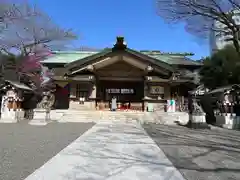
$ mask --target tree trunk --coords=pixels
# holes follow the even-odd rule
[[[233,44],[238,54],[240,55],[240,47],[239,42],[237,37],[235,37],[237,36],[233,37]]]

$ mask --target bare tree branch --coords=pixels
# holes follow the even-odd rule
[[[40,44],[44,44],[49,46],[53,46],[56,44],[66,43],[67,41],[76,39],[76,35],[75,35],[70,31],[72,30],[65,30],[60,28],[52,22],[50,18],[49,17],[45,15],[40,15],[42,16],[33,17],[26,19],[22,19],[17,21],[13,24],[9,25],[7,29],[2,32],[2,36],[0,39],[0,48],[3,49],[1,46],[4,46],[4,49],[10,49],[8,50],[14,49],[21,53],[25,53],[25,55],[26,55],[31,52],[32,49],[36,46]]]
[[[51,54],[51,48],[54,48],[55,45],[65,45],[69,41],[73,40],[77,38],[75,34],[70,30],[66,30],[61,28],[57,25],[44,13],[35,7],[33,7],[26,3],[11,3],[8,1],[0,1],[0,26],[4,27],[0,31],[0,51],[5,54],[8,54],[10,59],[14,56],[14,67],[16,72],[18,73],[19,77],[24,77],[24,79],[31,79],[28,81],[35,82],[33,86],[40,87],[43,78],[41,74],[42,68],[40,61],[47,56]]]
[[[0,3],[0,24],[1,30],[5,29],[8,25],[13,23],[18,20],[25,19],[33,16],[37,16],[41,14],[41,13],[35,6],[31,6],[27,3],[19,3],[19,1],[15,0],[1,0]]]
[[[156,0],[157,4],[157,12],[159,16],[160,16],[169,23],[181,23],[181,22],[185,23],[185,27],[188,32],[202,39],[208,39],[211,32],[215,32],[215,34],[231,34],[232,38],[231,39],[238,53],[240,53],[240,47],[239,42],[240,38],[239,36],[240,26],[235,22],[234,17],[240,13],[240,0]],[[214,25],[217,23],[221,23],[223,26],[223,28],[216,28]]]

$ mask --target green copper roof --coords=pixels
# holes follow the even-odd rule
[[[64,64],[73,62],[84,58],[92,55],[98,53],[98,52],[81,51],[55,51],[53,55],[52,55],[48,58],[42,61],[44,63],[64,63]]]
[[[194,61],[184,56],[178,55],[159,54],[157,55],[149,55],[149,56],[159,60],[167,63],[173,65],[182,65],[180,64],[185,65],[200,65],[202,64],[196,61]]]
[[[92,55],[103,52],[101,51],[77,51],[55,51],[53,55],[50,57],[42,61],[44,63],[62,63],[67,64],[75,61],[80,60]],[[192,60],[183,55],[179,54],[166,54],[154,51],[155,52],[147,51],[138,51],[138,52],[153,58],[160,61],[164,62],[171,65],[183,64],[184,65],[201,65],[201,63]]]

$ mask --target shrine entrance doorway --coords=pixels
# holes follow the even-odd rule
[[[132,110],[142,110],[143,106],[144,88],[144,81],[116,81],[107,80],[103,81],[99,82],[98,90],[99,100],[104,102],[105,103],[107,108],[111,107],[111,99],[116,96],[118,107],[118,109],[123,110],[131,109]]]

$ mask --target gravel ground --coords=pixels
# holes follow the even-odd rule
[[[222,129],[206,130],[193,130],[178,126],[167,126],[161,125],[149,124],[143,126],[148,133],[155,141],[174,165],[183,175],[187,180],[240,180],[240,131],[226,130]]]
[[[0,180],[21,180],[25,178],[35,170],[40,167],[52,157],[90,128],[93,126],[93,123],[52,123],[45,126],[32,126],[25,123],[17,123],[15,124],[0,124]]]

